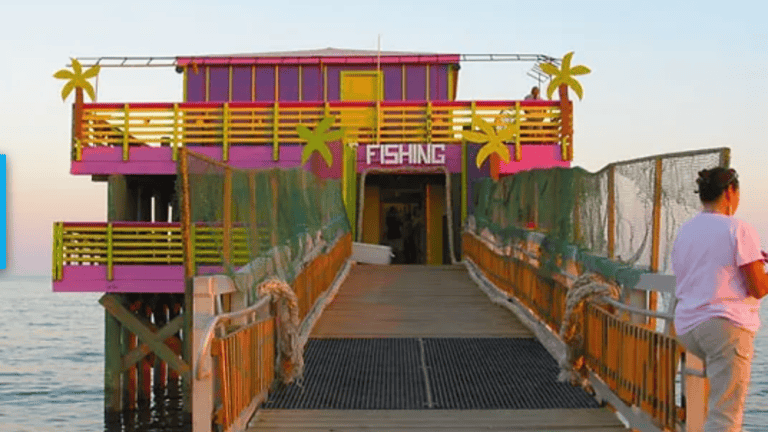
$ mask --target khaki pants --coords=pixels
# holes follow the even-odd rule
[[[710,392],[708,400],[708,413],[704,432],[741,432],[744,404],[748,390],[753,352],[754,333],[735,325],[729,320],[722,318],[714,318],[703,323],[686,333],[677,337],[689,351],[703,360],[710,385]]]

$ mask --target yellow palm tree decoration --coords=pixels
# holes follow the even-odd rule
[[[551,99],[555,89],[562,85],[572,88],[578,97],[582,100],[583,90],[581,84],[572,76],[584,75],[592,72],[588,67],[581,65],[571,67],[571,60],[574,52],[568,52],[563,58],[560,70],[554,65],[550,63],[544,63],[540,66],[542,71],[553,77],[548,87],[547,92],[548,98]]]
[[[515,123],[508,124],[496,131],[493,126],[480,117],[475,116],[473,119],[473,124],[481,129],[484,133],[472,131],[463,131],[463,138],[471,142],[478,143],[488,143],[480,149],[477,155],[476,160],[477,167],[480,168],[483,163],[491,154],[495,153],[499,155],[501,159],[508,163],[510,162],[510,154],[509,150],[504,143],[513,139],[519,132],[519,124]]]
[[[302,165],[306,163],[313,152],[317,151],[323,158],[329,167],[333,165],[333,158],[326,142],[335,141],[341,139],[344,131],[340,130],[328,131],[335,121],[335,116],[329,116],[322,119],[313,130],[312,130],[301,124],[297,126],[297,132],[300,138],[308,142],[302,151]]]
[[[100,65],[95,65],[84,72],[82,71],[82,67],[78,60],[73,58],[72,61],[72,71],[65,69],[60,70],[54,74],[55,78],[60,79],[69,80],[64,86],[62,90],[62,99],[65,100],[74,89],[82,89],[88,94],[92,101],[96,98],[93,86],[86,80],[96,77],[100,70]]]

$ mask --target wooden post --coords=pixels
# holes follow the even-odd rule
[[[183,249],[185,260],[185,285],[184,302],[182,306],[182,311],[184,318],[182,346],[183,350],[183,358],[186,364],[192,365],[193,360],[193,349],[190,336],[193,329],[193,319],[191,310],[193,302],[192,280],[195,273],[194,253],[192,247],[191,229],[193,229],[191,221],[191,210],[189,176],[188,157],[187,149],[182,146],[181,153],[180,169],[182,176],[182,213],[181,222]],[[183,386],[182,391],[184,412],[191,416],[192,406],[192,373],[187,373],[183,378]]]
[[[559,87],[560,105],[561,117],[561,141],[563,145],[567,145],[567,160],[572,160],[573,156],[573,107],[572,103],[568,98],[568,94],[567,85],[561,84]]]
[[[154,392],[162,394],[167,385],[167,376],[166,363],[158,356],[156,356],[154,366]],[[160,297],[163,301],[158,301],[153,312],[154,322],[157,328],[163,328],[167,323],[167,305],[165,300],[166,295],[161,293]]]
[[[105,310],[105,353],[104,388],[105,412],[110,413],[117,413],[123,410],[121,382],[121,326],[118,320],[113,317],[109,311]]]
[[[607,218],[607,225],[608,258],[613,259],[615,251],[615,227],[616,223],[615,216],[615,165],[610,165],[608,171],[608,178],[607,185],[608,189]]]
[[[467,170],[468,166],[467,155],[467,144],[466,140],[462,139],[461,146],[462,169],[461,174],[461,226],[463,227],[466,222],[468,214],[468,174]]]
[[[223,266],[228,269],[231,265],[231,245],[232,223],[232,170],[228,168],[225,168],[224,178],[223,205],[223,230],[222,234],[223,262]]]
[[[152,368],[152,363],[150,358],[151,354],[150,356],[146,356],[142,359],[138,370],[139,384],[137,399],[140,406],[145,407],[151,400],[151,390]],[[151,320],[152,311],[148,303],[149,297],[154,294],[142,294],[143,300],[139,315]]]
[[[75,103],[73,109],[73,119],[74,123],[73,130],[73,138],[72,143],[74,147],[74,160],[78,161],[82,160],[83,134],[83,115],[84,111],[83,106],[83,89],[80,87],[76,87],[75,92]]]
[[[279,204],[277,171],[273,170],[270,173],[270,180],[272,195],[272,205],[271,230],[271,246],[273,247],[277,245],[278,241],[278,230],[279,226],[278,221],[279,213],[278,208]]]
[[[663,162],[662,158],[657,158],[655,166],[654,191],[652,230],[651,268],[652,272],[659,272],[660,248],[661,215],[662,199],[662,176]],[[654,291],[649,291],[648,306],[650,310],[657,310],[657,293]],[[655,328],[656,322],[656,318],[650,317],[649,322],[650,328]]]
[[[720,161],[720,166],[724,168],[729,168],[730,166],[730,148],[726,148],[722,150]]]

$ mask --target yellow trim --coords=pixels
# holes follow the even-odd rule
[[[273,160],[278,162],[279,158],[279,140],[278,136],[279,132],[279,103],[276,99],[273,106],[273,126],[272,130],[273,140]]]
[[[384,86],[383,79],[383,75],[381,71],[340,71],[340,86],[339,99],[342,100],[342,95],[344,95],[344,79],[348,77],[361,76],[359,77],[368,76],[372,76],[377,78],[378,86],[378,93],[377,98],[371,101],[378,101],[382,100]]]
[[[188,66],[184,66],[183,71],[183,101],[188,102],[188,78],[189,80],[188,74],[189,70]]]
[[[222,160],[226,162],[229,160],[229,130],[228,132],[230,121],[230,112],[229,103],[224,103],[223,109],[222,132],[222,143],[223,147],[222,152]]]
[[[205,101],[207,102],[209,101],[210,85],[210,69],[207,65],[205,68]]]
[[[279,66],[275,64],[274,69],[274,100],[275,102],[279,101]]]
[[[252,102],[256,100],[256,66],[252,64],[251,71],[251,82],[252,86],[251,93],[251,100]]]
[[[402,66],[401,80],[402,80],[401,88],[402,92],[402,98],[401,100],[405,101],[406,99],[406,80],[407,82],[406,75],[406,67],[404,63]]]
[[[123,141],[122,145],[123,147],[123,161],[127,161],[129,158],[129,112],[130,114],[129,108],[129,104],[124,104],[123,111],[124,120]]]
[[[517,131],[515,139],[515,154],[514,161],[521,161],[521,131],[520,133],[521,128],[520,124],[521,122],[521,118],[520,114],[521,110],[519,101],[515,101],[515,124],[517,128]]]
[[[328,82],[327,69],[327,65],[323,64],[322,63],[323,83],[323,101],[327,103],[328,101]]]
[[[172,160],[177,161],[178,157],[179,148],[181,144],[179,138],[179,106],[177,102],[173,106],[173,117],[172,140],[171,144],[172,150]]]
[[[454,100],[453,96],[452,98],[454,86],[453,77],[453,70],[454,66],[452,65],[448,65],[447,70],[447,85],[448,83],[447,90],[448,94],[446,95],[446,99],[449,100]]]
[[[107,224],[106,231],[107,253],[107,280],[112,282],[113,278],[113,227],[111,222]]]
[[[228,66],[229,77],[228,82],[228,101],[232,101],[233,89],[233,68],[230,64],[230,66]]]

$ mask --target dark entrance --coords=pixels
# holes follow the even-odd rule
[[[391,246],[394,254],[393,264],[425,264],[430,262],[429,257],[434,254],[434,249],[439,248],[442,262],[442,246],[443,230],[442,223],[437,230],[430,221],[430,214],[435,212],[435,205],[430,204],[429,196],[434,196],[436,187],[444,191],[445,175],[439,174],[372,174],[365,177],[365,195],[362,236],[364,242]],[[439,245],[433,244],[432,237],[440,238]],[[445,209],[440,209],[441,215]]]

